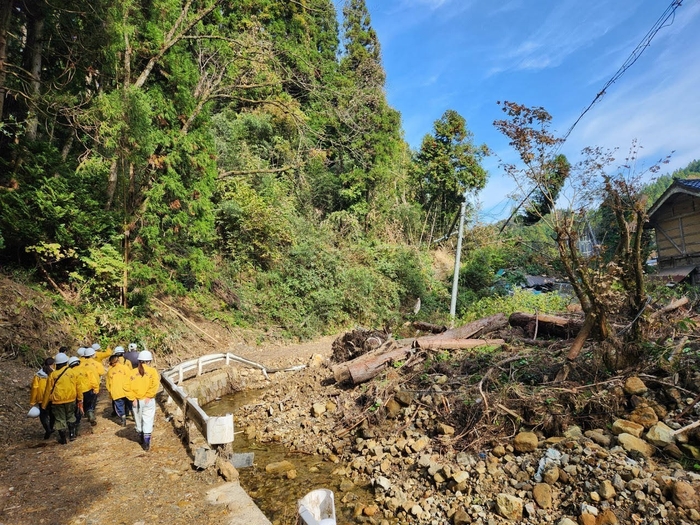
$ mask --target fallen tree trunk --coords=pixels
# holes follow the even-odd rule
[[[443,325],[437,325],[425,322],[417,321],[412,322],[412,326],[418,330],[429,332],[436,334],[439,334],[447,331],[447,327]]]
[[[397,342],[401,345],[414,345],[415,340],[422,348],[424,343],[435,341],[468,339],[504,328],[508,326],[508,320],[504,314],[501,313],[477,320],[457,328],[445,331],[437,335],[420,337],[415,339],[402,339]]]
[[[423,337],[415,340],[415,347],[425,349],[437,350],[460,349],[468,349],[490,345],[500,346],[505,344],[505,340],[501,339],[455,339],[435,340],[425,341]]]
[[[336,382],[341,383],[350,381],[355,385],[370,379],[378,374],[387,367],[390,362],[403,360],[416,351],[412,348],[407,346],[398,346],[395,340],[390,340],[379,348],[373,351],[362,355],[352,360],[337,364],[331,368]]]
[[[535,315],[521,312],[515,312],[507,319],[510,325],[524,328],[527,333],[532,336],[537,325],[538,334],[543,335],[569,338],[580,331],[583,325],[583,320],[579,319],[571,319],[562,317],[543,314],[539,314]]]
[[[651,316],[653,318],[657,318],[667,313],[668,313],[688,304],[689,300],[687,297],[683,297],[672,301],[666,306],[652,313]]]

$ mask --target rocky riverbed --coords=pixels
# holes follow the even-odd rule
[[[614,377],[593,388],[558,387],[569,401],[575,392],[580,414],[572,413],[554,387],[535,399],[548,410],[519,403],[524,399],[535,402],[525,391],[480,395],[474,382],[423,364],[413,370],[390,369],[371,383],[352,387],[333,383],[327,361],[317,355],[306,371],[279,374],[255,402],[241,408],[236,417],[237,428],[259,442],[278,442],[292,450],[319,455],[334,464],[332,488],[336,493],[336,504],[349,510],[357,523],[388,524],[495,524],[513,521],[532,524],[688,524],[700,521],[697,492],[700,482],[693,455],[700,457],[695,430],[673,433],[683,425],[675,419],[692,402],[691,391],[650,376],[646,381],[635,375]],[[375,501],[359,503],[352,491],[370,485]],[[593,406],[606,408],[594,418],[587,411]],[[567,410],[553,426],[551,419],[559,410]],[[526,424],[534,419],[539,413],[542,424]],[[284,468],[269,475],[285,476]],[[463,370],[463,364],[452,368]]]

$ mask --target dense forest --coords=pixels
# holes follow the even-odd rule
[[[393,325],[414,313],[415,300],[421,298],[420,316],[431,320],[445,318],[450,276],[433,272],[435,249],[453,240],[464,195],[481,191],[488,177],[481,164],[489,149],[475,142],[464,117],[451,110],[438,116],[416,152],[403,141],[400,114],[387,104],[380,46],[364,0],[347,0],[338,14],[331,0],[155,0],[148,2],[9,0],[0,2],[0,262],[14,277],[44,284],[65,307],[147,315],[154,297],[185,297],[207,317],[235,325],[267,328],[292,337],[310,337],[355,323],[378,326]],[[473,227],[465,240],[459,315],[468,315],[468,308],[508,287],[497,271],[504,268],[533,273],[563,273],[550,232],[537,218],[550,212],[570,166],[560,157],[546,167],[545,188],[501,235],[496,225]],[[666,175],[648,188],[657,197],[672,179]],[[676,176],[689,176],[700,169],[697,161]]]

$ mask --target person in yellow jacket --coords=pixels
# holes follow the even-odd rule
[[[49,376],[42,402],[41,408],[46,409],[51,403],[51,411],[55,419],[55,428],[59,434],[59,443],[66,444],[66,430],[68,430],[70,440],[75,440],[75,416],[76,402],[79,409],[82,410],[83,397],[78,386],[77,376],[73,370],[68,367],[68,356],[61,352],[54,357],[56,368]]]
[[[149,451],[156,407],[154,398],[158,390],[159,384],[159,375],[156,369],[150,366],[152,355],[150,351],[145,350],[138,353],[138,368],[132,370],[125,387],[127,397],[133,404],[135,427],[144,450]]]
[[[91,346],[95,351],[94,359],[99,363],[103,363],[104,359],[111,357],[112,352],[110,348],[108,348],[105,350],[101,350],[101,345],[98,343],[93,343]]]
[[[127,382],[130,378],[130,374],[134,371],[130,367],[127,369],[125,365],[121,363],[119,354],[111,354],[109,361],[109,367],[106,378],[106,387],[110,395],[114,412],[120,418],[121,426],[125,427],[128,408],[130,405],[125,388]]]
[[[100,384],[101,378],[106,372],[104,367],[100,361],[95,360],[96,350],[92,347],[87,347],[84,354],[84,359],[81,360],[82,366],[84,368],[89,379],[89,388],[84,393],[84,405],[87,418],[93,427],[97,424],[95,413],[97,401],[100,389]]]
[[[48,439],[54,431],[54,419],[51,413],[50,409],[43,409],[41,407],[49,375],[53,372],[54,358],[48,356],[44,361],[41,369],[36,372],[33,378],[30,395],[30,406],[39,405],[39,418],[45,432],[44,439]]]

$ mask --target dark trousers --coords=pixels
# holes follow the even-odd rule
[[[42,425],[46,433],[52,432],[54,429],[54,425],[55,419],[51,411],[51,406],[50,403],[46,410],[40,408],[40,413],[39,418]]]
[[[93,412],[95,411],[98,398],[98,394],[95,394],[91,389],[83,393],[83,403],[85,412]]]
[[[124,397],[113,400],[113,406],[116,413],[118,417],[122,418],[127,416],[128,410],[131,406],[131,404],[127,398]]]

